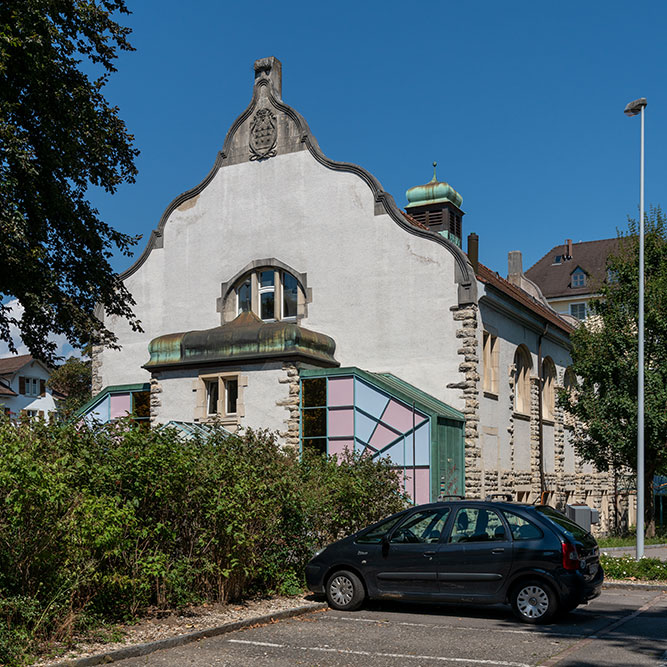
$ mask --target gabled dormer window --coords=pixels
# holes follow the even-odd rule
[[[582,287],[586,286],[586,274],[581,267],[577,267],[571,274],[571,287],[574,288]]]

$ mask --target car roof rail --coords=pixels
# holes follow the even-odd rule
[[[446,500],[447,499],[455,499],[462,500],[466,497],[462,495],[452,494],[442,494],[438,496],[438,501],[441,502]]]
[[[508,502],[512,502],[512,492],[495,492],[486,495],[485,501],[492,501],[501,498]]]

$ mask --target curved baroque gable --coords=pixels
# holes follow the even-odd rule
[[[281,62],[272,57],[255,61],[255,80],[252,99],[245,111],[235,121],[227,133],[222,149],[218,154],[212,168],[203,180],[193,188],[179,195],[168,205],[142,253],[131,267],[120,275],[121,279],[126,279],[137,271],[146,260],[153,249],[162,247],[164,227],[171,214],[185,202],[201,193],[213,179],[219,169],[231,165],[254,160],[267,160],[277,155],[306,150],[320,163],[328,169],[355,174],[367,184],[374,196],[376,215],[388,214],[397,225],[410,234],[430,240],[442,246],[453,255],[455,262],[455,280],[458,284],[458,298],[460,304],[476,302],[476,277],[465,253],[449,240],[436,233],[410,224],[397,206],[392,196],[383,190],[378,180],[369,172],[355,164],[331,160],[323,154],[305,119],[281,100]]]

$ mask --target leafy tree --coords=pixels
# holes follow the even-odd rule
[[[110,106],[101,92],[114,68],[117,51],[133,50],[127,39],[131,30],[112,21],[113,12],[128,13],[124,0],[4,0],[0,5],[0,298],[0,337],[16,352],[10,336],[10,326],[18,326],[22,339],[34,357],[53,363],[58,346],[47,338],[49,333],[64,334],[75,348],[90,342],[113,345],[115,338],[93,314],[98,301],[109,314],[125,317],[136,331],[140,326],[130,307],[135,303],[112,269],[109,260],[114,246],[127,256],[138,238],[117,232],[102,220],[85,195],[91,184],[113,194],[122,182],[134,182],[136,150],[116,107]],[[6,302],[9,296],[17,297],[25,311],[19,321],[12,316]],[[83,70],[98,72],[94,79]]]
[[[637,430],[638,322],[639,237],[637,221],[629,220],[629,231],[620,235],[618,254],[609,257],[607,264],[608,278],[599,289],[600,297],[592,303],[592,315],[584,326],[579,327],[572,336],[573,371],[583,380],[578,390],[570,393],[563,391],[558,398],[561,405],[586,425],[575,434],[575,446],[580,456],[602,470],[626,467],[637,470],[636,438]],[[664,214],[660,208],[652,208],[646,217],[645,236],[645,498],[647,535],[652,535],[655,527],[652,483],[654,474],[667,470],[667,228]]]
[[[87,401],[91,398],[91,362],[74,357],[70,357],[64,363],[53,370],[47,384],[49,388],[63,396],[58,402],[59,412],[66,417],[70,416]]]

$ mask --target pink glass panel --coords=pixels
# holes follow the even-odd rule
[[[402,432],[406,432],[413,427],[413,411],[395,400],[391,399],[389,402],[382,417],[382,421]],[[424,416],[415,410],[414,424],[418,425],[424,420]]]
[[[385,427],[381,424],[378,424],[369,442],[375,449],[381,449],[394,440],[395,440],[400,436]]]
[[[131,412],[131,395],[129,394],[110,395],[110,419],[113,419],[126,416]]]
[[[329,440],[328,447],[328,452],[329,456],[334,455],[342,455],[345,450],[352,452],[354,448],[354,444],[352,440]]]
[[[348,436],[352,437],[354,434],[354,413],[353,409],[338,409],[336,410],[329,410],[328,425],[328,435],[332,437],[341,436]]]
[[[334,378],[329,380],[328,385],[328,406],[349,406],[353,405],[353,400],[354,396],[353,391],[353,378]]]
[[[417,473],[416,474],[415,480],[416,484],[416,504],[424,504],[430,502],[430,476],[428,468],[419,468],[415,469],[409,468],[405,470],[403,487],[405,492],[411,499],[413,495],[413,472]]]

